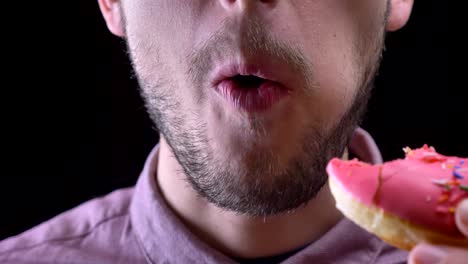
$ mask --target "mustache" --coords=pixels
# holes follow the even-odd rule
[[[237,18],[230,17],[223,20],[219,29],[206,40],[198,45],[194,49],[186,58],[190,66],[187,73],[196,87],[201,87],[207,83],[208,73],[215,67],[215,63],[225,61],[231,58],[240,58],[245,62],[249,63],[254,62],[254,58],[259,55],[267,57],[281,65],[285,65],[298,74],[298,78],[300,78],[306,82],[306,87],[311,87],[313,78],[312,64],[294,43],[274,37],[266,24],[256,16],[245,16],[247,17]]]

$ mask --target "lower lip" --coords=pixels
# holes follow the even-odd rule
[[[269,110],[276,104],[289,95],[289,91],[279,83],[271,81],[266,81],[256,88],[248,88],[240,87],[234,80],[227,79],[219,83],[216,89],[219,94],[234,107],[249,112],[263,112]]]

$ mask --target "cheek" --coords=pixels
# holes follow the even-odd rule
[[[330,128],[335,124],[351,105],[356,94],[359,88],[357,69],[361,65],[358,65],[349,46],[345,45],[341,45],[340,41],[332,41],[337,38],[331,37],[329,43],[324,42],[325,47],[319,49],[313,48],[309,51],[310,57],[314,60],[313,69],[313,80],[312,87],[309,88],[311,92],[309,97],[298,98],[304,101],[303,105],[307,107],[306,111],[310,114],[313,119],[323,127]]]
[[[163,71],[168,75],[170,79],[179,79],[182,77],[173,75],[182,73],[188,69],[181,67],[187,67],[185,59],[190,53],[193,46],[193,34],[192,29],[189,25],[193,25],[196,14],[196,10],[199,10],[200,1],[148,0],[141,0],[137,1],[124,1],[124,7],[127,24],[126,28],[129,42],[136,52],[135,57],[137,66],[141,68],[141,74],[148,76]]]
[[[368,0],[356,1],[329,0],[310,3],[299,15],[302,19],[300,32],[304,36],[303,49],[312,63],[315,83],[313,103],[308,111],[319,113],[317,117],[323,123],[332,125],[349,109],[359,89],[361,89],[364,69],[368,68],[371,60],[369,60],[370,49],[375,46],[375,38],[379,36],[386,6],[383,1]]]

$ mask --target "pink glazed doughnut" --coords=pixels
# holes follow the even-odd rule
[[[468,247],[468,239],[463,236],[457,228],[455,222],[455,211],[458,203],[463,199],[468,198],[468,158],[463,158],[442,155],[436,152],[434,148],[425,145],[421,148],[412,150],[408,147],[404,149],[407,157],[377,165],[373,165],[359,161],[355,159],[347,161],[334,158],[327,164],[327,172],[329,176],[330,189],[335,199],[337,208],[348,218],[363,228],[379,237],[388,243],[404,250],[410,250],[418,243],[424,241],[431,243]]]

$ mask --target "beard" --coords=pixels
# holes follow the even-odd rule
[[[188,113],[184,113],[181,99],[168,91],[179,90],[173,83],[166,80],[151,81],[136,71],[147,110],[162,136],[168,144],[172,153],[182,168],[187,181],[197,194],[219,208],[252,217],[277,215],[295,210],[305,205],[316,196],[327,181],[326,165],[331,158],[341,156],[353,132],[362,120],[379,65],[384,44],[384,29],[374,33],[372,43],[362,41],[354,44],[361,59],[356,92],[352,103],[333,127],[326,129],[316,125],[303,128],[302,136],[298,139],[294,155],[285,165],[279,166],[279,157],[267,147],[252,147],[250,151],[245,153],[240,166],[234,166],[211,148],[213,144],[208,137],[206,124],[197,116],[188,118]],[[242,37],[243,48],[247,54],[266,53],[273,58],[280,58],[298,74],[298,78],[304,80],[305,86],[313,86],[308,76],[312,76],[308,61],[301,52],[290,44],[273,39],[259,21],[248,19]],[[187,73],[190,77],[194,87],[206,86],[206,69],[211,69],[210,54],[216,53],[220,54],[228,39],[224,38],[231,27],[235,29],[235,24],[225,20],[223,28],[215,37],[211,38],[197,50],[189,56],[191,68]],[[249,122],[250,136],[254,137],[264,133],[261,119],[251,118]],[[136,52],[128,42],[130,55]],[[201,102],[205,99],[202,94],[196,101]],[[134,58],[134,69],[138,68]],[[187,122],[193,118],[198,122]]]

